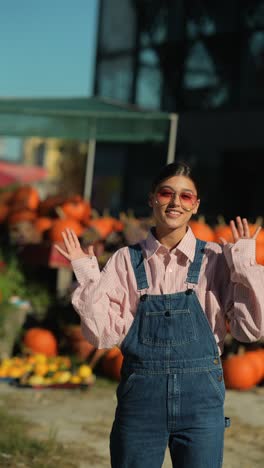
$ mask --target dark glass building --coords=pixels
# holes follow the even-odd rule
[[[177,112],[179,116],[175,159],[191,162],[200,183],[202,201],[200,210],[210,223],[215,223],[218,214],[223,214],[227,220],[238,214],[254,221],[256,217],[264,215],[263,177],[264,171],[264,0],[155,0],[100,0],[100,10],[95,85],[95,94],[133,103],[146,108]],[[131,208],[139,215],[148,214],[147,196],[151,180],[156,172],[166,161],[167,148],[160,145],[146,144],[142,145],[98,145],[95,175],[99,183],[93,194],[100,209],[105,203],[113,211]],[[105,187],[105,193],[98,202],[98,187]]]

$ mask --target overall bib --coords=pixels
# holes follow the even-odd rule
[[[157,295],[142,294],[136,315],[130,329],[121,346],[124,359],[121,373],[122,377],[117,390],[118,403],[110,438],[111,468],[161,468],[167,445],[169,445],[173,468],[220,468],[222,464],[225,421],[223,409],[225,396],[225,388],[221,362],[215,339],[207,319],[194,290],[194,286],[198,281],[204,250],[205,242],[197,240],[194,261],[190,264],[186,280],[187,290],[178,293]],[[147,278],[140,245],[129,246],[132,264],[139,291],[148,288]]]

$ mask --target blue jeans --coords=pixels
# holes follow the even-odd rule
[[[224,388],[218,385],[220,373],[218,369],[207,372],[184,373],[165,375],[149,375],[133,373],[121,382],[117,390],[118,404],[110,438],[111,464],[112,468],[162,468],[166,447],[169,446],[173,468],[218,468],[222,467],[223,447],[223,441],[225,421],[223,412]]]

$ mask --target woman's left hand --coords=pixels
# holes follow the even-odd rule
[[[246,218],[242,218],[242,220],[240,216],[236,216],[236,221],[232,220],[230,222],[230,226],[232,233],[234,241],[234,243],[241,239],[256,239],[258,235],[262,228],[260,225],[251,236],[248,222]],[[224,245],[228,243],[227,242],[224,238],[221,237],[220,239]]]

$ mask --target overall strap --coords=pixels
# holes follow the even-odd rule
[[[186,283],[192,283],[197,284],[201,267],[202,260],[206,243],[207,242],[197,239],[196,238],[196,243],[195,254],[193,262],[191,263],[189,267],[187,276]]]
[[[132,265],[136,279],[137,285],[137,289],[140,290],[145,289],[149,287],[148,285],[146,273],[144,265],[144,260],[142,250],[140,244],[136,244],[128,247],[129,249],[131,260]]]

